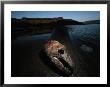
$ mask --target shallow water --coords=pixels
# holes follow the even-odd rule
[[[99,45],[100,37],[100,25],[98,24],[92,24],[90,25],[79,25],[71,26],[67,26],[71,29],[69,29],[70,36],[72,41],[74,41],[74,39],[76,39],[80,41],[90,42],[88,43]]]

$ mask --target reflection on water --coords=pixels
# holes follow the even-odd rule
[[[90,25],[73,25],[71,26],[69,25],[65,27],[69,30],[68,31],[70,36],[70,40],[71,40],[73,46],[71,48],[74,50],[72,51],[77,51],[78,57],[80,54],[80,58],[76,58],[76,66],[79,66],[76,69],[76,74],[72,76],[99,76],[100,58],[100,25],[98,24],[92,24]],[[49,68],[44,65],[43,64],[40,59],[39,59],[37,55],[40,50],[41,49],[42,49],[45,42],[50,39],[52,34],[50,33],[48,34],[44,34],[28,36],[23,36],[16,38],[17,39],[12,42],[12,62],[13,60],[12,66],[13,64],[12,71],[13,72],[12,75],[14,76],[48,76],[58,76],[57,74],[50,70],[49,69]],[[31,62],[34,61],[35,65],[33,68],[33,64],[30,64],[31,65],[27,68],[26,67],[22,67],[22,63],[24,64],[28,64],[28,62],[30,63],[30,61],[29,60],[33,58],[34,56],[34,60],[31,61]],[[20,66],[23,68],[16,67],[20,65],[19,64],[17,60],[17,57],[21,64]],[[86,73],[86,75],[81,74],[83,73]],[[27,62],[24,60],[28,60],[29,61]],[[29,54],[31,55],[27,56],[25,56]],[[25,75],[25,71],[27,74]],[[89,59],[89,60],[87,59],[88,57]],[[85,63],[80,63],[83,62]],[[36,69],[35,67],[36,65]],[[42,68],[39,68],[40,67]],[[15,69],[16,68],[18,69]],[[84,70],[86,71],[83,71]],[[17,72],[18,71],[20,72]]]
[[[87,42],[98,45],[100,40],[100,25],[98,24],[93,24],[89,25],[83,25],[77,26],[79,25],[72,26],[68,26],[72,29],[68,30],[70,31],[70,36],[73,41],[75,41],[72,39],[78,39],[78,40]]]
[[[98,45],[100,40],[100,25],[98,24],[93,24],[89,25],[71,25],[73,26],[70,25],[65,27],[69,29],[68,32],[69,30],[69,36],[70,34],[71,42],[72,40],[74,44],[74,40],[78,39],[76,40],[87,42],[93,44]],[[51,35],[51,33],[47,34],[36,35],[28,36],[22,36],[17,38],[16,41],[20,42],[24,41],[25,43],[25,41],[36,40],[34,41],[39,40],[37,41],[42,40],[49,39]]]

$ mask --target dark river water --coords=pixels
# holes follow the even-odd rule
[[[89,77],[93,76],[95,77],[100,76],[100,24],[91,24],[89,25],[70,25],[66,26],[67,31],[69,35],[69,39],[71,40],[65,40],[64,44],[65,43],[67,42],[71,43],[70,50],[72,54],[72,57],[75,62],[76,66],[75,70],[71,76],[85,77]],[[48,77],[53,76],[51,77],[57,76],[61,76],[55,72],[54,71],[50,69],[50,67],[45,65],[41,59],[40,59],[38,54],[43,47],[46,41],[48,41],[54,33],[50,33],[48,34],[44,34],[28,36],[23,36],[19,37],[12,41],[12,46],[11,44],[12,50],[11,49],[12,61],[12,76],[24,76],[28,77],[31,76],[44,77]],[[59,40],[64,40],[60,38],[66,38],[66,35],[62,36],[64,37],[59,37]]]

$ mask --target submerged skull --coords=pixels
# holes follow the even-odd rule
[[[47,55],[57,68],[63,72],[69,75],[73,72],[72,71],[73,63],[69,54],[66,47],[62,44],[55,40],[52,40],[48,41],[45,45],[45,51]]]

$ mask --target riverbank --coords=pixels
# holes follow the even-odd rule
[[[73,72],[72,76],[77,77],[99,77],[100,75],[100,26],[98,25],[78,25],[74,26],[69,26],[67,30],[69,31],[67,33],[67,31],[63,33],[62,30],[59,32],[54,32],[54,36],[52,35],[53,33],[44,34],[27,36],[23,36],[16,39],[12,41],[11,45],[12,49],[11,48],[12,58],[12,76],[17,76],[17,77],[21,76],[25,77],[59,77],[62,75],[58,75],[60,74],[54,72],[51,68],[46,65],[39,56],[39,53],[44,46],[45,42],[52,38],[55,39],[55,38],[62,43],[66,45],[69,44],[69,48],[68,48],[72,55],[72,59],[74,60],[75,64],[74,72]],[[69,34],[70,39],[69,41],[68,36]],[[70,42],[71,40],[71,44]]]

